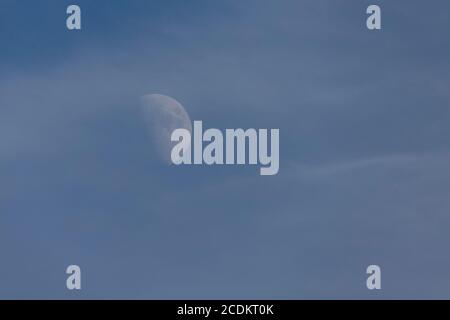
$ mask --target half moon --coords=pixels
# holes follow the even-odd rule
[[[149,130],[151,138],[155,147],[159,159],[168,164],[171,164],[171,153],[172,147],[178,142],[171,142],[171,135],[174,130],[180,128],[188,129],[192,134],[192,124],[189,115],[181,104],[177,101],[169,96],[158,94],[150,94],[141,97],[141,104]]]

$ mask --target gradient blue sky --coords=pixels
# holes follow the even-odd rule
[[[255,1],[104,1],[44,1],[0,0],[0,298],[159,298],[289,298],[450,298],[450,259],[447,248],[450,241],[450,51],[449,22],[450,2],[446,0],[420,1]],[[279,175],[261,178],[257,167],[167,167],[158,163],[138,102],[141,94],[164,93],[180,101],[194,120],[202,120],[206,128],[281,128],[281,163]],[[82,8],[82,31],[70,32],[65,28],[66,7],[74,2]],[[371,33],[365,26],[367,5],[382,5],[383,30]],[[82,267],[82,291],[67,291],[65,268],[72,263]],[[377,263],[382,269],[382,291],[366,290],[366,266]]]

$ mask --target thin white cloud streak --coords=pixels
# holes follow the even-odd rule
[[[436,165],[450,167],[450,153],[446,152],[435,152],[437,153],[419,154],[399,154],[385,155],[363,158],[356,158],[351,160],[314,165],[298,163],[291,163],[287,169],[291,176],[310,179],[319,178],[333,178],[337,175],[345,175],[380,168],[388,169],[391,168],[411,168],[422,169],[426,168],[433,170],[437,168]]]

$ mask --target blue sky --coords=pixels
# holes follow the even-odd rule
[[[0,5],[0,285],[0,298],[192,298],[371,298],[449,298],[448,253],[450,196],[450,125],[448,1],[230,1],[47,1],[1,0]],[[207,128],[280,128],[280,174],[262,178],[257,167],[168,167],[158,163],[138,101],[140,96],[150,93],[166,94],[180,101],[194,120],[201,120]],[[365,28],[366,7],[374,2],[382,7],[383,30],[372,33]],[[68,32],[65,26],[65,7],[76,2],[82,9],[82,31]],[[377,263],[382,269],[382,290],[375,292],[365,289],[366,266]],[[82,291],[67,291],[65,267],[77,263],[82,269]]]

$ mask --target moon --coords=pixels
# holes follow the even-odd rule
[[[174,130],[180,128],[188,129],[192,134],[192,124],[189,116],[184,107],[175,99],[165,95],[159,94],[149,94],[141,97],[141,104],[147,124],[152,142],[155,148],[156,154],[161,161],[167,164],[171,164],[171,153],[172,147],[177,143],[171,141],[171,135]]]

